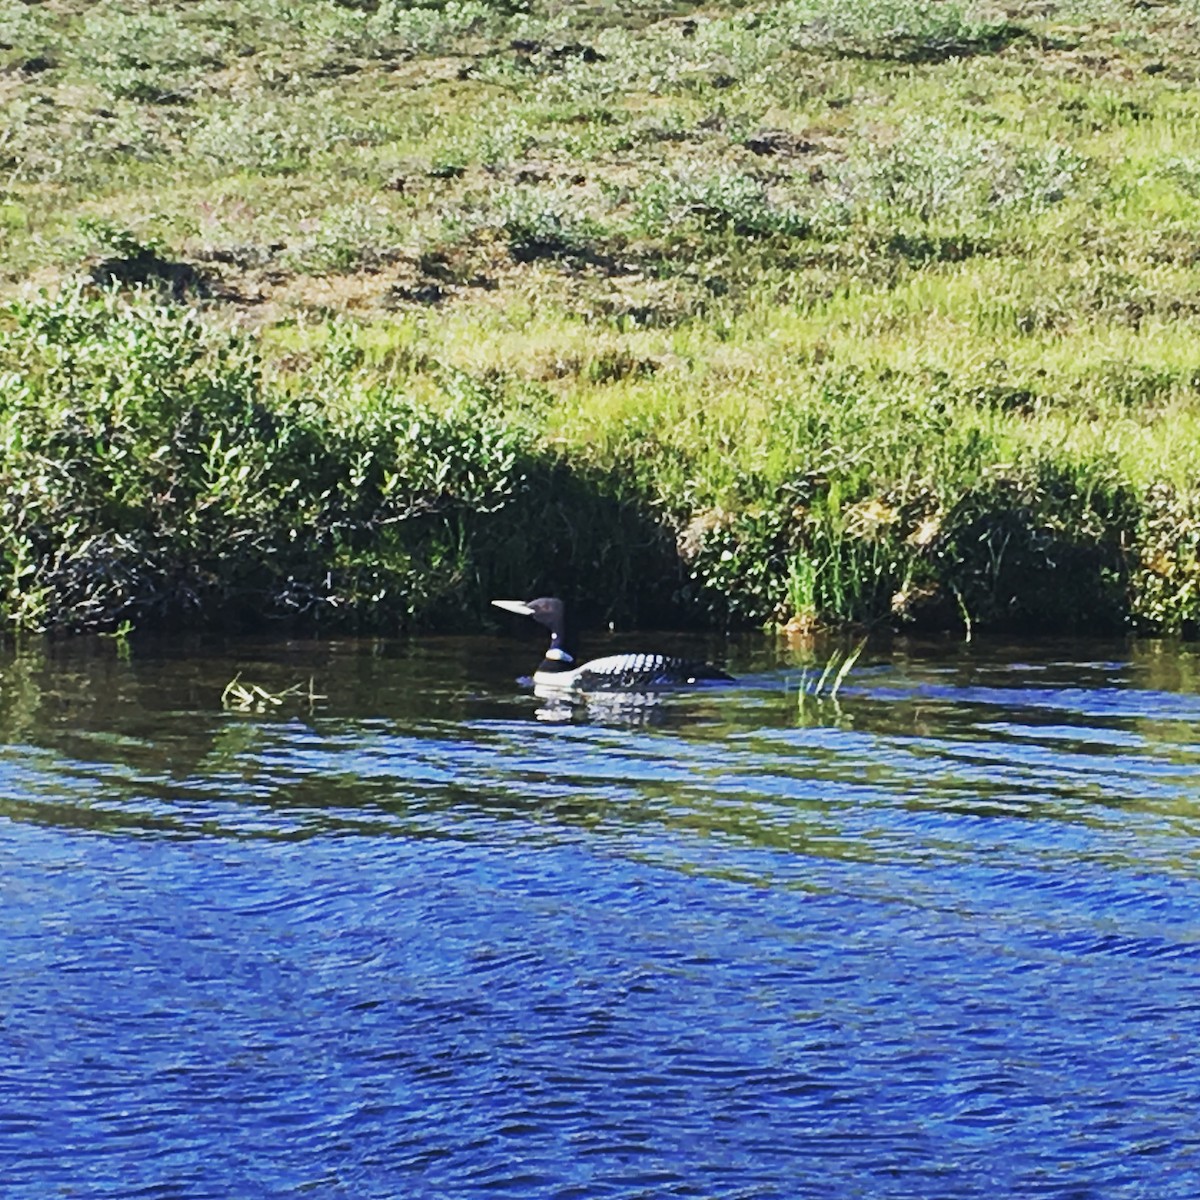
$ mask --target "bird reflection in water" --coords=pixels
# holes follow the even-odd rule
[[[667,708],[664,691],[616,692],[564,692],[560,689],[534,685],[534,695],[541,702],[534,714],[537,720],[548,723],[586,722],[631,727],[645,727],[661,725],[666,721]]]

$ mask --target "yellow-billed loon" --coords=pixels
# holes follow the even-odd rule
[[[732,681],[734,677],[705,662],[652,653],[625,653],[597,658],[578,665],[565,645],[564,603],[557,598],[543,597],[528,601],[492,600],[495,606],[517,614],[529,616],[550,630],[551,643],[532,678],[535,688],[566,692],[663,688],[690,685],[705,681]]]

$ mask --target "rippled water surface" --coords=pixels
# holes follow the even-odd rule
[[[737,687],[562,711],[517,687],[531,644],[485,640],[157,645],[79,642],[10,652],[0,663],[0,1190],[6,1200],[81,1197],[905,1198],[1034,1197],[1194,1200],[1200,1190],[1200,667],[1195,650],[1166,644],[896,645],[869,650],[832,703],[798,702],[797,683],[813,652],[756,640],[709,647],[742,677]],[[300,689],[266,712],[222,709],[221,689],[240,670],[244,684]]]

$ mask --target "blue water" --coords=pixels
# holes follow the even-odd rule
[[[728,648],[743,685],[638,708],[550,713],[512,683],[529,648],[479,640],[400,644],[320,643],[179,648],[49,647],[9,657],[0,677],[0,1194],[4,1197],[745,1197],[1017,1197],[1194,1199],[1200,1191],[1200,674],[1194,651],[1165,646],[885,647],[863,658],[835,703],[796,699],[805,652],[748,642]],[[220,691],[236,669],[274,689],[299,681],[326,695],[257,713],[223,710]]]

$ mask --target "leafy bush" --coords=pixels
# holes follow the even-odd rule
[[[978,223],[991,220],[1006,208],[1036,212],[1063,199],[1086,170],[1084,161],[1077,155],[1055,144],[1035,152],[978,135],[936,119],[911,119],[902,126],[894,140],[881,145],[870,141],[833,171],[831,185],[835,195],[840,193],[852,206],[894,221],[913,220],[929,222],[946,216]]]
[[[1195,636],[1200,632],[1200,495],[1161,482],[1150,488],[1142,508],[1137,533],[1138,552],[1132,576],[1132,611],[1135,622],[1143,628]]]
[[[128,13],[115,5],[104,3],[93,6],[81,22],[77,50],[89,76],[113,97],[152,103],[180,99],[205,74],[223,66],[223,57],[230,51],[228,31],[214,28],[199,28],[183,20],[180,12],[169,6],[148,6],[144,11]]]
[[[323,63],[347,57],[387,60],[402,55],[448,52],[456,40],[502,27],[511,10],[508,2],[486,3],[479,0],[432,0],[426,3],[412,3],[407,0],[361,0],[352,4],[335,0],[309,0],[301,5],[284,0],[268,0],[251,6],[251,17],[267,44],[282,49],[287,58],[303,63]]]
[[[416,5],[400,0],[381,0],[368,25],[370,33],[376,37],[398,38],[412,51],[433,51],[446,48],[446,42],[469,33],[482,31],[494,25],[496,20],[510,15],[522,6],[512,0],[493,0],[489,3],[478,0],[444,0]]]
[[[352,271],[361,267],[375,267],[397,256],[397,245],[405,232],[381,203],[351,203],[333,206],[319,218],[310,218],[301,223],[300,231],[303,236],[293,247],[288,261],[306,266],[312,273]]]
[[[542,258],[561,259],[588,258],[595,254],[604,230],[597,220],[578,211],[579,204],[565,191],[545,192],[535,187],[521,186],[494,190],[484,197],[479,208],[465,218],[452,218],[443,223],[442,236],[447,241],[469,240],[483,233],[498,237],[506,244],[513,259],[519,262],[531,262]]]
[[[427,612],[464,584],[446,563],[478,533],[475,523],[504,508],[522,488],[528,450],[524,433],[485,410],[479,397],[461,388],[439,409],[381,388],[354,391],[353,376],[339,369],[313,373],[314,387],[341,381],[341,396],[289,389],[265,375],[251,341],[209,333],[190,311],[74,295],[11,307],[0,336],[0,613],[19,628],[97,628],[118,622],[301,615],[387,626]]]
[[[40,5],[9,4],[0,9],[0,43],[7,49],[12,49],[23,55],[29,55],[43,50],[46,45],[53,40],[53,22]]]
[[[1021,631],[1077,629],[1094,631],[1119,629],[1128,616],[1128,545],[1132,542],[1140,505],[1134,491],[1099,464],[1070,464],[1043,457],[1022,468],[994,469],[959,494],[943,518],[939,534],[931,549],[944,583],[953,589],[972,619],[984,625]]]

